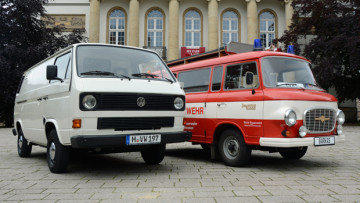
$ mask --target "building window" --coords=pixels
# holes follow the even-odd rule
[[[199,12],[195,10],[190,10],[185,13],[185,26],[184,24],[185,30],[184,34],[185,40],[185,46],[201,46],[201,24],[202,26],[201,20],[201,16]]]
[[[164,27],[163,29],[164,20],[163,13],[159,10],[151,10],[147,15],[147,46],[150,47],[158,47],[163,46],[163,33]]]
[[[126,19],[126,17],[125,12],[120,9],[114,9],[116,10],[112,10],[109,15],[108,25],[109,33],[108,38],[109,36],[108,41],[110,44],[125,45]]]
[[[260,23],[259,22],[260,30],[260,36],[261,42],[263,47],[269,47],[273,41],[276,37],[275,35],[276,33],[276,22],[275,15],[271,12],[267,11],[260,13],[260,19],[259,17]]]
[[[234,11],[227,11],[223,14],[222,19],[222,43],[225,44],[226,44],[232,41],[234,42],[238,42],[239,37],[238,36],[239,23],[238,16]]]

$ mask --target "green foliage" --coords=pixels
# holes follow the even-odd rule
[[[360,5],[360,0],[294,0],[292,4],[294,9],[293,22],[287,32],[278,40],[286,45],[292,44],[295,45],[297,55],[300,52],[298,40],[305,37],[312,39],[305,47],[303,55],[312,61],[313,65],[313,71],[317,81],[321,87],[327,90],[331,87],[335,87],[339,101],[346,99],[352,99],[360,98]]]
[[[0,3],[0,89],[0,122],[5,122],[6,126],[12,125],[13,121],[13,113],[14,101],[17,87],[24,71],[43,59],[49,56],[58,50],[75,43],[87,40],[83,35],[84,31],[77,30],[68,35],[63,34],[62,27],[46,28],[46,22],[42,20],[47,18],[44,7],[48,0],[2,0]]]

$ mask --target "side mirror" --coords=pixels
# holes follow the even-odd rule
[[[254,74],[251,72],[246,72],[246,84],[248,85],[252,85],[253,84],[253,80]]]
[[[57,71],[58,73],[57,65],[49,65],[48,64],[46,73],[47,79],[48,80],[58,80],[62,82],[64,81],[62,79],[57,77]]]

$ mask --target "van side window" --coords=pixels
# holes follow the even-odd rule
[[[180,82],[184,82],[184,91],[188,93],[189,92],[204,92],[208,91],[209,87],[210,76],[211,70],[210,68],[204,68],[206,69],[201,69],[192,71],[188,71],[179,73],[178,79]]]
[[[23,77],[21,79],[18,87],[16,93],[20,93],[21,87],[24,80],[25,76],[21,76]]]
[[[62,79],[65,79],[65,75],[69,64],[70,56],[70,52],[67,53],[57,58],[55,62],[55,66],[56,64],[58,68],[58,77]]]
[[[244,89],[257,88],[259,85],[259,80],[256,63],[254,62],[250,62],[252,63],[248,63],[232,65],[227,66],[226,70],[225,87],[226,90],[237,89]],[[246,82],[246,72],[250,72],[254,74],[253,84],[251,85],[247,85]]]
[[[214,91],[219,91],[221,88],[221,84],[223,76],[222,77],[223,71],[223,67],[221,66],[217,66],[219,67],[215,67],[213,71],[212,82],[212,86],[211,90]]]

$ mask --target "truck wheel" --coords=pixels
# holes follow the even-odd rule
[[[204,151],[209,151],[210,149],[210,145],[208,144],[200,144]]]
[[[63,146],[60,142],[58,138],[56,130],[52,130],[49,135],[48,137],[47,150],[47,158],[48,166],[51,172],[54,173],[61,173],[65,172],[69,161],[70,148]]]
[[[242,135],[238,130],[234,129],[228,129],[223,132],[220,138],[218,148],[219,146],[219,149],[220,155],[225,164],[231,166],[244,166],[249,160],[251,156],[251,147],[246,144]]]
[[[284,159],[291,160],[298,160],[304,156],[307,150],[307,147],[300,147],[296,148],[292,148],[288,150],[284,151],[281,151],[279,152]]]
[[[17,142],[18,154],[21,157],[29,157],[31,153],[32,149],[32,145],[26,140],[21,129],[19,129],[18,133],[19,133]]]
[[[145,150],[141,151],[141,153],[142,157],[145,162],[145,163],[150,164],[158,164],[164,159],[166,146],[165,144],[159,144],[161,145],[156,145],[152,146]]]

